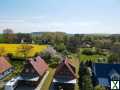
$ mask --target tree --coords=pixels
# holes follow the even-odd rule
[[[64,49],[66,50],[63,50],[62,54],[64,57],[68,57],[69,54],[71,54],[67,51],[69,50]]]
[[[96,54],[96,50],[90,49],[86,49],[82,51],[82,54],[89,55],[95,55]]]
[[[32,38],[30,34],[18,33],[17,32],[15,42],[17,43],[21,43],[22,39],[24,42],[25,43],[31,43],[32,42]]]
[[[109,39],[103,39],[101,40],[95,40],[95,45],[97,48],[104,49],[110,49],[112,45],[112,41]]]
[[[120,55],[118,54],[114,54],[116,53],[112,54],[108,57],[108,62],[111,63],[120,63]]]
[[[111,47],[111,51],[112,53],[116,53],[116,54],[120,53],[120,43],[118,42],[114,43]]]
[[[18,53],[22,54],[25,59],[28,55],[28,54],[33,47],[32,45],[26,44],[21,44],[18,48]]]
[[[79,52],[80,44],[80,39],[78,35],[73,35],[75,36],[71,36],[68,41],[66,46],[68,51],[73,52],[71,53],[75,53]]]
[[[14,43],[16,35],[14,33],[12,29],[6,29],[4,30],[3,31],[3,37],[5,42],[8,43]]]
[[[55,49],[59,52],[63,52],[66,48],[64,44],[65,43],[61,43],[57,45],[56,44]]]
[[[52,68],[56,68],[58,66],[60,59],[60,57],[56,55],[57,56],[52,56],[51,59],[52,62],[48,65]]]
[[[50,64],[48,63],[51,63],[51,58],[52,56],[50,52],[48,51],[43,51],[45,52],[41,52],[40,55],[46,62],[46,63]]]
[[[79,74],[80,75],[79,82],[80,90],[93,90],[93,86],[92,81],[89,70],[88,69],[87,65],[82,62],[80,65]]]
[[[43,33],[40,37],[39,39],[43,40],[47,40],[49,43],[50,44],[54,46],[55,44],[59,45],[57,44],[65,42],[64,41],[65,33],[61,32],[45,32],[47,33]]]
[[[5,35],[1,34],[0,35],[0,43],[5,43],[4,37],[3,36]]]
[[[92,84],[91,77],[89,75],[85,75],[81,78],[83,79],[82,84],[82,90],[93,90],[93,85]]]
[[[61,55],[57,53],[55,49],[50,46],[47,48],[47,49],[37,55],[40,55],[46,62],[47,63],[48,63],[50,67],[55,68],[58,64],[61,59]]]
[[[8,28],[6,29],[4,29],[3,32],[5,34],[13,34],[13,30]]]
[[[84,35],[82,39],[84,41],[93,41],[93,36],[91,35]]]

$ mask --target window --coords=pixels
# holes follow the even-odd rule
[[[120,78],[118,74],[116,73],[114,73],[111,77],[112,80],[120,80]]]
[[[117,71],[113,68],[110,72],[109,75],[111,80],[120,80],[120,77]]]
[[[25,72],[28,73],[29,71],[29,69],[26,69]]]

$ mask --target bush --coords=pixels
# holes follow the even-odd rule
[[[54,63],[49,64],[49,67],[54,68],[56,68],[58,64],[56,62],[52,62]]]
[[[64,44],[65,43],[61,43],[56,45],[55,44],[55,49],[59,52],[61,52],[65,50],[66,48]]]
[[[120,63],[120,55],[118,54],[111,54],[108,58],[108,62],[111,63]]]
[[[86,49],[82,51],[82,54],[89,55],[95,55],[96,53],[96,51],[88,49]]]
[[[10,59],[13,61],[25,61],[26,59],[22,57],[17,58],[19,57],[14,57],[14,56]]]
[[[61,56],[56,53],[53,54],[53,53],[47,50],[39,54],[41,57],[42,58],[46,61],[46,63],[50,64],[50,66],[53,66],[58,64],[61,57],[59,57]]]
[[[57,68],[55,67],[59,64],[60,58],[60,57],[56,55],[56,56],[51,57],[51,62],[49,66],[52,68]]]
[[[95,88],[95,90],[106,90],[105,87],[103,87],[99,85],[98,84]]]
[[[11,53],[7,53],[7,55],[11,60],[13,58],[13,54]]]
[[[108,53],[108,51],[104,49],[97,48],[96,50],[96,54],[106,56]]]
[[[69,52],[65,49],[62,53],[63,56],[67,56],[71,53]]]
[[[50,52],[44,51],[46,52],[42,52],[40,55],[48,64],[51,63],[51,59],[50,61],[51,57],[51,56]]]

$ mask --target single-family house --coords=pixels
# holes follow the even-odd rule
[[[70,63],[68,59],[63,60],[61,63],[60,63],[56,69],[55,75],[54,75],[52,88],[55,88],[52,90],[60,90],[58,89],[67,90],[74,90],[74,85],[75,87],[77,77],[76,76],[76,71],[75,66],[74,66]]]
[[[3,57],[0,57],[0,79],[4,78],[6,76],[11,73],[14,69],[10,63],[8,62],[7,58]]]
[[[118,81],[120,80],[120,64],[105,64],[101,63],[103,64],[99,63],[94,63],[92,66],[93,77],[94,83],[94,84],[98,84],[109,89],[110,89],[111,85],[111,81],[115,81],[113,80]]]
[[[42,78],[48,69],[48,66],[42,58],[38,56],[39,57],[37,57],[33,59],[34,58],[30,58],[26,61],[26,65],[25,63],[24,68],[20,76],[19,82],[21,82],[25,84],[35,85],[38,84],[38,83]]]

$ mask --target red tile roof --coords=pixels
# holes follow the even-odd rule
[[[0,73],[1,73],[12,67],[12,65],[5,59],[7,58],[1,57],[0,58]]]
[[[62,61],[58,66],[56,70],[55,75],[57,75],[57,74],[60,70],[64,70],[63,66],[65,65],[72,74],[74,77],[75,78],[77,78],[75,70],[75,67],[69,62],[70,61],[66,59]]]
[[[39,56],[34,59],[30,58],[29,61],[30,63],[40,76],[41,76],[47,71],[48,67],[47,63],[45,63],[45,61]]]

